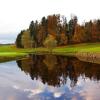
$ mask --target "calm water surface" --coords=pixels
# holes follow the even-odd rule
[[[34,55],[27,58],[25,58],[21,60],[8,62],[4,63],[0,63],[0,100],[100,100],[100,65],[86,62],[79,61],[78,59],[69,57],[59,56],[50,55],[38,56]]]

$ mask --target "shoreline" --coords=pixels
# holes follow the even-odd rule
[[[82,53],[77,53],[76,56],[79,60],[87,62],[95,63],[100,64],[100,53],[93,53],[89,52],[86,52]]]
[[[38,53],[35,52],[33,53],[27,53],[22,55],[18,54],[20,55],[17,55],[13,56],[15,55],[11,56],[0,56],[0,62],[4,62],[13,60],[17,60],[22,58],[27,57],[27,55],[31,54],[36,55],[55,55],[68,56],[75,57],[82,61],[87,62],[100,64],[100,53],[87,52],[75,53],[63,53],[59,52],[61,53],[58,53],[54,52],[56,53],[52,52],[53,53],[45,52],[46,53],[40,52],[36,52]]]
[[[2,61],[1,59],[11,59],[9,58],[14,59],[18,59],[22,57],[24,57],[30,54],[42,55],[46,54],[44,55],[49,54],[57,55],[68,56],[77,57],[79,60],[88,62],[99,63],[100,65],[100,43],[88,43],[84,44],[78,44],[65,46],[61,47],[57,47],[52,49],[52,53],[49,49],[50,48],[42,48],[44,47],[36,48],[30,48],[26,49],[16,48],[15,45],[12,45],[0,46],[0,59]]]

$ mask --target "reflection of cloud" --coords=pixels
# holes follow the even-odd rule
[[[39,89],[30,90],[32,89],[28,90],[30,89],[25,89],[24,92],[26,92],[26,91],[31,93],[27,96],[30,98],[32,98],[34,95],[39,94],[43,92],[43,90]]]
[[[60,100],[85,100],[98,100],[98,98],[100,98],[99,92],[100,94],[100,83],[97,83],[92,81],[88,78],[85,78],[85,80],[81,77],[78,78],[78,81],[76,86],[75,86],[72,90],[70,86],[71,80],[69,79],[67,79],[67,83],[59,87],[55,87],[45,84],[42,83],[41,79],[35,80],[37,79],[31,80],[30,77],[25,75],[24,73],[18,71],[17,66],[16,67],[12,67],[15,66],[15,62],[8,62],[10,63],[0,64],[1,71],[0,76],[1,76],[0,79],[1,80],[0,85],[1,86],[0,89],[1,89],[0,94],[1,97],[4,97],[4,99],[0,98],[0,100],[32,100],[48,100],[45,98],[49,98],[49,100],[59,99]],[[18,79],[16,78],[14,77],[18,77]],[[9,98],[11,99],[8,99]]]
[[[23,88],[16,85],[13,85],[13,88],[16,90],[23,91],[24,93],[28,93],[28,97],[27,95],[28,98],[32,98],[33,96],[41,93],[45,91],[44,90],[43,86],[39,86],[39,85],[38,83],[36,87],[32,89],[26,88],[23,89]]]
[[[77,98],[78,97],[74,96],[73,95],[72,100],[77,100]]]
[[[80,76],[80,79],[78,81],[77,87],[76,85],[74,89],[73,87],[73,90],[69,89],[70,88],[66,85],[68,84],[64,85],[60,86],[62,87],[55,87],[42,84],[41,81],[34,81],[35,86],[34,84],[34,86],[30,88],[20,87],[16,85],[13,86],[13,87],[16,91],[20,91],[24,93],[22,94],[27,94],[26,97],[31,100],[33,99],[36,100],[42,100],[44,97],[44,99],[49,98],[51,99],[49,100],[54,99],[59,99],[63,100],[64,99],[79,100],[85,100],[83,99],[90,100],[98,100],[98,98],[100,98],[99,92],[97,91],[100,91],[98,86],[99,83],[96,84],[95,82],[91,82],[91,80],[87,79],[84,81]]]
[[[12,87],[15,89],[19,89],[19,87],[15,85]]]
[[[6,99],[9,100],[16,100],[16,98],[14,96],[10,96]]]
[[[38,97],[39,95],[39,98],[41,94],[42,97],[48,96],[46,97],[52,96],[54,98],[59,98],[65,93],[65,89],[64,88],[66,87],[62,87],[64,86],[57,88],[56,86],[56,88],[52,86],[42,85],[41,86],[41,81],[39,85],[39,81],[36,86],[35,84],[35,88],[34,86],[33,89],[28,88],[24,88],[23,90],[23,88],[16,85],[13,86],[14,89],[20,91],[24,91],[22,92],[26,94],[27,92],[27,97],[31,99],[35,97]]]
[[[85,97],[86,100],[98,100],[99,97],[100,99],[100,83],[97,83],[90,80],[87,80],[84,86],[83,90],[80,94],[80,95]]]
[[[72,95],[70,90],[69,89],[67,85],[63,85],[60,87],[56,87],[50,86],[49,85],[48,90],[53,94],[54,98],[59,98],[63,96],[65,94],[69,96],[71,96]]]
[[[61,96],[63,94],[59,92],[55,92],[54,95],[55,98],[57,98]]]

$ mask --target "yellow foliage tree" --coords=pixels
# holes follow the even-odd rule
[[[44,42],[44,46],[48,48],[49,48],[50,52],[52,52],[52,49],[57,46],[57,42],[53,35],[49,34],[45,41]]]
[[[22,43],[24,48],[32,48],[33,44],[30,34],[30,32],[31,31],[28,30],[24,31],[24,32],[22,36]]]

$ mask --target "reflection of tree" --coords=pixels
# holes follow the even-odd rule
[[[67,80],[67,78],[68,76],[71,81],[71,82],[70,86],[72,87],[76,85],[78,77],[81,75],[85,75],[85,77],[89,77],[91,79],[100,80],[100,68],[98,64],[94,64],[82,62],[78,60],[75,58],[71,58],[60,56],[48,55],[42,56],[36,55],[38,56],[34,55],[31,55],[30,57],[20,60],[17,61],[18,66],[20,67],[22,71],[24,71],[27,75],[28,73],[33,81],[35,77],[37,79],[39,79],[39,77],[44,84],[47,83],[48,85],[59,86],[63,84],[66,84]]]
[[[56,63],[57,65],[57,60],[56,56],[52,55],[45,55],[45,59],[43,61],[50,71],[51,70],[55,67]]]
[[[79,78],[77,76],[73,65],[68,65],[67,67],[67,71],[70,79],[71,81],[71,82],[70,86],[73,87],[74,87],[77,82],[77,78]]]

